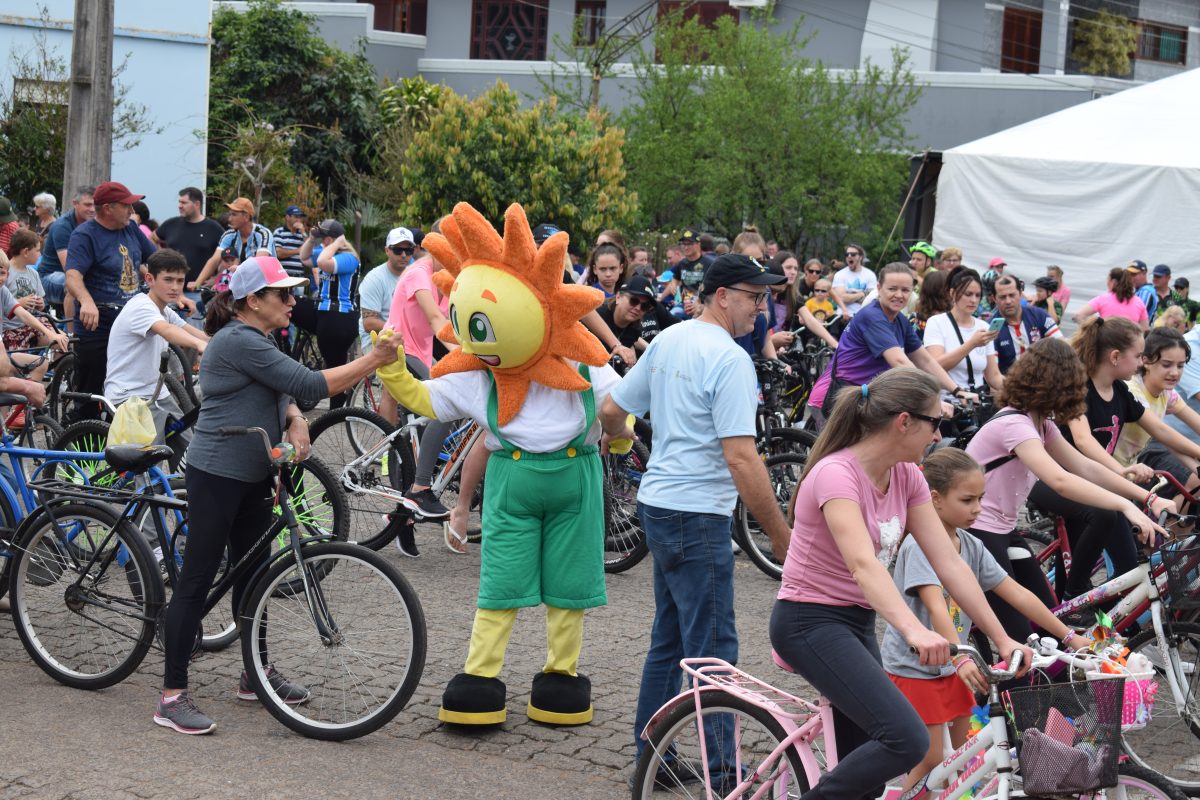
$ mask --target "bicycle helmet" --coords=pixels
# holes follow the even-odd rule
[[[936,259],[938,252],[932,245],[924,241],[917,241],[910,249],[910,253],[922,253],[931,259]]]
[[[1045,290],[1048,293],[1052,293],[1058,290],[1059,285],[1057,280],[1048,276],[1038,277],[1034,282],[1034,287]]]

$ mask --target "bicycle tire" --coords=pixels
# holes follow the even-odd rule
[[[53,366],[53,374],[47,388],[47,396],[46,409],[48,414],[64,425],[68,424],[65,417],[69,409],[74,406],[74,402],[64,399],[61,394],[74,390],[74,374],[78,356],[73,352],[68,352],[59,359]]]
[[[351,391],[348,405],[370,411],[374,413],[379,413],[380,403],[380,393],[386,391],[374,373],[355,384]]]
[[[816,436],[812,432],[790,427],[771,427],[769,436],[760,436],[756,442],[761,453],[768,456],[791,453],[802,454],[806,459],[808,453],[815,444]]]
[[[379,550],[395,536],[386,516],[396,509],[396,501],[370,493],[367,489],[384,491],[397,489],[396,482],[410,486],[415,476],[415,465],[410,448],[389,447],[384,456],[358,469],[351,475],[346,472],[348,466],[362,452],[354,443],[358,437],[371,437],[372,445],[392,433],[395,428],[381,416],[362,408],[347,406],[321,415],[311,426],[310,435],[313,451],[328,467],[343,490],[348,512],[349,538],[370,549]],[[347,485],[348,480],[356,483],[363,490],[351,490]],[[399,476],[392,476],[392,470],[398,470]]]
[[[1200,760],[1196,755],[1200,750],[1200,651],[1200,624],[1183,622],[1164,622],[1168,645],[1177,659],[1172,669],[1185,695],[1185,706],[1181,715],[1169,686],[1165,664],[1153,628],[1147,628],[1131,638],[1127,643],[1131,652],[1140,652],[1153,662],[1159,685],[1150,722],[1141,730],[1122,732],[1122,748],[1135,764],[1160,774],[1173,785],[1188,794],[1200,794]]]
[[[52,450],[91,453],[102,453],[107,443],[109,423],[99,420],[88,419],[76,422],[68,426],[54,444]],[[61,463],[50,463],[45,470],[47,477],[79,483],[86,477],[88,484],[105,485],[116,479],[116,473],[103,461],[81,460],[72,462],[68,466]]]
[[[292,559],[280,559],[254,584],[244,607],[244,626],[241,636],[244,666],[263,706],[280,722],[297,733],[320,740],[341,741],[365,736],[386,724],[408,703],[423,674],[427,645],[425,617],[416,593],[397,568],[378,554],[353,543],[319,543],[305,549],[304,558],[321,599],[310,606],[305,592],[282,592],[282,585],[299,580]],[[292,706],[283,701],[271,688],[266,674],[271,667],[311,690],[307,702]],[[313,607],[322,609],[324,622],[336,635],[322,640],[311,620]]]
[[[606,573],[615,574],[626,571],[642,561],[648,553],[648,547],[637,509],[637,492],[649,460],[649,452],[643,443],[635,440],[629,453],[621,455],[610,453],[603,457],[604,497],[605,507],[604,568]]]
[[[345,494],[340,483],[318,457],[311,456],[306,460],[290,465],[288,477],[291,482],[289,497],[296,517],[306,535],[302,534],[302,547],[309,547],[319,542],[306,542],[305,539],[313,537],[332,537],[324,541],[347,541],[349,530],[349,512],[345,504]],[[269,546],[271,558],[290,547],[289,533],[285,528]],[[301,587],[299,580],[282,588],[286,591],[299,591]],[[274,510],[276,520],[282,515],[277,505]]]
[[[181,387],[189,402],[189,406],[180,406],[185,412],[191,407],[199,405],[199,399],[195,390],[195,379],[192,368],[195,359],[191,356],[179,345],[172,343],[168,343],[168,348],[170,352],[167,377],[171,378]]]
[[[54,507],[54,518],[64,524],[55,526],[47,514],[23,531],[9,581],[14,622],[23,645],[36,664],[52,678],[75,689],[99,689],[114,685],[132,673],[142,661],[153,642],[157,616],[163,604],[163,587],[150,553],[135,528],[109,508],[84,502],[68,502]],[[60,647],[53,635],[53,620],[62,619],[70,630],[67,643]],[[96,622],[89,634],[79,635],[89,619]],[[86,580],[77,587],[72,586],[87,567]],[[111,527],[113,534],[104,551],[99,551]],[[109,574],[114,567],[124,573],[118,580]],[[89,567],[88,561],[93,553],[104,554]],[[67,544],[60,540],[59,530],[72,537]],[[112,663],[99,663],[107,657]]]
[[[637,763],[632,782],[632,796],[635,800],[657,796],[656,790],[672,795],[677,790],[685,796],[692,796],[689,786],[701,796],[710,796],[701,789],[704,779],[700,750],[696,705],[690,698],[674,706],[650,731],[646,745]],[[721,691],[705,691],[700,694],[700,713],[702,717],[733,715],[748,722],[729,733],[714,719],[710,733],[705,737],[709,754],[723,748],[723,736],[732,736],[737,746],[736,760],[748,777],[750,770],[758,770],[766,758],[787,736],[781,724],[766,711],[744,700]],[[744,794],[732,795],[735,785],[713,786],[714,793],[723,798],[749,798],[768,781],[775,783],[762,797],[775,799],[796,798],[808,788],[807,777],[797,752],[790,747],[774,765],[770,774],[758,776]],[[782,768],[783,757],[787,762],[786,768]],[[715,777],[710,766],[710,778]]]
[[[302,331],[297,327],[296,337],[300,340],[293,353],[293,357],[300,363],[314,371],[320,371],[324,369],[324,362],[319,349],[316,336]],[[296,398],[296,402],[299,409],[303,412],[307,412],[313,409],[319,404],[319,400],[300,399]]]
[[[773,555],[769,538],[739,499],[735,509],[735,523],[734,536],[744,552],[754,565],[770,578],[781,580],[783,565]],[[783,453],[767,457],[766,463],[769,479],[777,501],[785,513],[791,494],[803,471],[807,460],[807,453]]]
[[[13,540],[16,534],[17,518],[16,512],[6,495],[0,493],[0,537],[0,598],[5,597],[8,591],[8,576],[15,552],[15,544]]]

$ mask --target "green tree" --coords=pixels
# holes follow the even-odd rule
[[[1135,23],[1126,17],[1110,12],[1102,6],[1093,15],[1080,18],[1076,23],[1072,59],[1080,63],[1080,71],[1086,74],[1104,76],[1128,76],[1131,71],[1130,56],[1137,48],[1137,28]]]
[[[833,76],[820,63],[805,59],[798,25],[781,34],[770,29],[768,15],[756,15],[752,25],[722,19],[710,30],[695,20],[665,19],[656,34],[657,65],[651,52],[637,59],[635,99],[621,117],[629,136],[626,152],[632,184],[642,201],[648,228],[669,228],[703,223],[715,232],[732,237],[747,223],[755,223],[764,234],[805,252],[840,244],[849,237],[870,239],[892,223],[907,174],[905,114],[919,95],[904,53],[896,50],[887,69],[872,65],[844,76]]]
[[[501,221],[504,209],[512,202],[521,202],[532,224],[550,220],[570,232],[575,241],[587,241],[606,227],[627,227],[636,216],[637,197],[625,188],[626,176],[622,153],[624,134],[620,128],[605,125],[598,114],[560,113],[555,97],[522,110],[517,93],[500,81],[474,100],[446,91],[438,113],[431,117],[428,128],[416,133],[402,163],[379,165],[384,174],[399,175],[404,198],[399,207],[400,219],[429,221],[449,212],[455,202],[468,201],[493,222]]]
[[[356,175],[355,189],[349,203],[366,218],[379,218],[382,212],[387,226],[384,232],[395,224],[391,216],[404,200],[404,192],[394,170],[404,163],[406,153],[416,133],[427,128],[432,117],[438,113],[446,87],[417,76],[385,84],[379,92],[379,121],[372,139],[370,168]]]
[[[0,194],[9,198],[17,209],[29,206],[34,195],[48,190],[61,200],[75,187],[63,187],[69,87],[69,66],[64,55],[49,44],[46,33],[51,24],[47,8],[39,7],[42,26],[33,30],[28,48],[9,53],[12,83],[0,85]],[[151,124],[147,107],[128,100],[128,88],[120,79],[130,58],[127,53],[113,71],[114,96],[113,111],[113,152],[118,152],[139,146],[143,136],[160,132],[162,127]]]
[[[347,54],[328,43],[320,31],[314,29],[312,17],[274,0],[252,0],[244,13],[220,6],[213,14],[208,138],[209,162],[225,165],[239,129],[247,125],[269,124],[278,130],[297,129],[288,157],[295,175],[302,177],[307,170],[332,197],[342,197],[356,170],[365,170],[369,161],[369,147],[376,117],[376,82],[372,68],[363,53]],[[210,189],[219,196],[230,189],[228,184],[218,183]]]

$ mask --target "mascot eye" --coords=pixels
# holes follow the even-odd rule
[[[452,304],[449,309],[450,320],[454,332],[456,336],[459,336],[459,327],[457,319],[456,307]]]
[[[468,325],[469,334],[472,341],[483,343],[493,343],[497,341],[490,321],[484,313],[477,312],[471,315]]]

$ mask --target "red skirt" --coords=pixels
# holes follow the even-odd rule
[[[953,674],[948,676],[930,679],[917,679],[897,676],[889,674],[889,677],[910,702],[926,725],[942,724],[970,715],[974,704],[974,696],[958,676]]]

